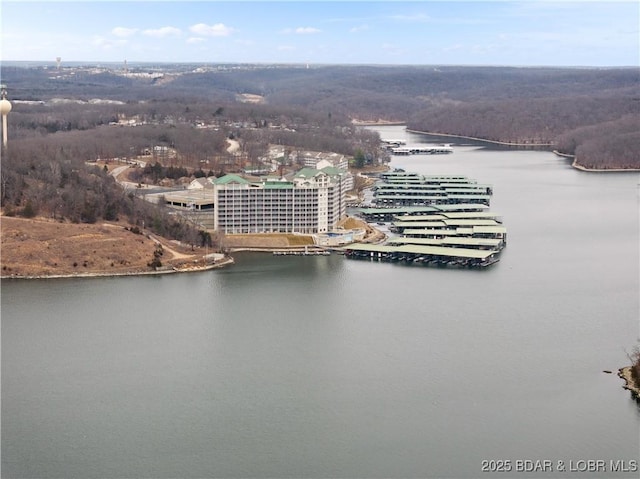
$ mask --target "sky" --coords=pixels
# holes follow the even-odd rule
[[[64,62],[132,62],[253,63],[454,65],[576,66],[640,66],[640,2],[633,0],[617,1],[531,0],[518,2],[506,0],[480,1],[301,1],[117,1],[21,1],[1,0],[0,5],[1,29],[1,60],[6,61],[45,61],[54,64],[57,56]]]

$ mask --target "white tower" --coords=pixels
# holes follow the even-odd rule
[[[2,85],[1,95],[2,99],[0,101],[0,113],[2,117],[2,144],[3,148],[7,148],[7,118],[8,114],[11,110],[12,106],[10,102],[6,98],[6,89]]]

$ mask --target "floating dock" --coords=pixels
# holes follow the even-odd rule
[[[379,182],[372,188],[373,194],[373,202],[377,207],[384,206],[422,206],[452,204],[480,204],[489,206],[493,190],[491,185],[479,184],[465,176],[449,175],[431,175],[427,176],[403,171],[381,172]]]
[[[400,245],[387,244],[381,245],[354,244],[344,248],[346,257],[353,259],[364,259],[394,262],[401,262],[414,264],[444,266],[454,266],[472,268],[481,268],[489,266],[498,261],[498,251],[467,248],[458,248],[442,246],[430,246],[410,244]]]
[[[362,216],[367,222],[386,222],[393,221],[398,216],[412,215],[431,214],[447,212],[460,212],[479,213],[487,210],[489,206],[481,204],[456,204],[454,205],[444,204],[439,205],[421,206],[390,206],[386,205],[374,208],[368,207],[358,209],[358,214]]]
[[[446,154],[453,153],[453,149],[450,145],[447,144],[439,146],[419,147],[394,147],[390,148],[391,153],[395,155],[401,155],[406,156],[410,155],[431,154]]]
[[[380,173],[380,181],[373,187],[375,208],[359,208],[358,213],[368,222],[389,224],[389,231],[398,236],[392,236],[383,244],[354,244],[344,247],[345,257],[350,258],[426,265],[484,268],[499,262],[499,254],[506,245],[507,232],[500,215],[488,211],[493,188],[489,185],[478,184],[467,177],[453,175],[427,176],[401,171]]]
[[[407,141],[400,139],[381,139],[382,144],[386,146],[388,148],[394,147],[398,147],[401,145],[405,145]]]
[[[273,256],[327,256],[331,255],[331,252],[327,250],[299,251],[298,250],[292,251],[283,250],[279,251],[273,251]]]

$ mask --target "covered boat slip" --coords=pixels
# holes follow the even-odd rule
[[[448,145],[444,145],[440,146],[420,147],[393,147],[389,150],[395,155],[402,155],[409,156],[407,155],[426,154],[445,154],[452,153],[453,149]]]
[[[425,238],[412,236],[412,237],[402,236],[404,237],[395,237],[388,240],[386,245],[399,244],[408,244],[423,245],[455,247],[466,247],[476,249],[487,249],[497,251],[502,244],[502,240],[498,238],[468,237],[448,236],[440,238]]]
[[[502,226],[497,221],[489,219],[443,219],[445,220],[425,221],[396,221],[391,224],[394,231],[403,232],[405,228],[438,229],[455,229],[459,227],[492,226]]]
[[[499,226],[500,224],[496,220],[490,219],[450,219],[446,218],[441,220],[411,221],[396,221],[392,223],[394,226],[401,227],[422,227],[437,226],[441,227],[464,226]]]
[[[427,205],[444,204],[457,204],[468,203],[489,205],[492,189],[491,185],[478,184],[465,176],[453,175],[421,175],[397,170],[380,174],[380,181],[372,188],[374,193],[373,201],[376,205],[393,206]]]
[[[492,194],[492,185],[462,184],[458,185],[448,184],[417,184],[395,183],[385,183],[373,187],[372,190],[380,194],[407,194],[405,193],[416,194],[444,193],[457,194]]]
[[[407,244],[401,245],[387,245],[353,244],[344,248],[346,258],[356,259],[368,259],[394,262],[399,261],[416,264],[446,266],[473,267],[486,267],[498,261],[498,252],[494,250],[483,250],[479,249],[424,245]]]
[[[374,196],[374,202],[378,205],[389,205],[400,206],[440,204],[475,203],[489,205],[491,195],[481,194],[449,194],[443,190],[444,195],[426,195],[420,192],[406,192],[403,194],[378,194]]]
[[[403,236],[407,237],[440,238],[447,236],[474,237],[481,238],[496,238],[506,242],[506,228],[503,226],[481,226],[477,225],[472,227],[442,228],[405,228],[402,232]]]
[[[449,219],[451,220],[456,219],[490,219],[499,222],[500,215],[486,211],[478,212],[465,212],[455,211],[453,212],[439,211],[432,214],[396,215],[394,219],[398,221],[425,221]]]
[[[359,213],[367,221],[390,223],[389,231],[401,234],[389,238],[385,244],[354,244],[344,248],[346,257],[373,259],[383,261],[399,261],[426,265],[470,267],[485,267],[497,262],[499,253],[506,244],[506,228],[502,225],[500,216],[488,211],[490,198],[493,192],[491,185],[480,185],[466,177],[453,175],[426,176],[400,171],[394,171],[380,174],[381,181],[375,184],[373,201],[378,208],[360,208]]]
[[[447,212],[463,212],[476,213],[486,211],[489,207],[483,204],[439,204],[441,205],[420,206],[416,206],[369,208],[359,208],[358,212],[366,221],[371,222],[383,221],[387,222],[392,221],[398,216],[411,215],[432,214]]]
[[[463,175],[423,175],[413,172],[409,172],[394,170],[395,171],[380,172],[379,177],[385,180],[409,180],[418,179],[422,181],[436,181],[441,182],[445,181],[454,182],[472,182],[474,181]]]

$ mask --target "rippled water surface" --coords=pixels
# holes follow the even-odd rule
[[[453,155],[402,157],[393,164],[415,172],[464,174],[495,187],[491,210],[502,214],[508,230],[508,245],[499,263],[485,271],[430,268],[350,260],[338,255],[326,257],[275,257],[263,254],[239,254],[235,266],[206,273],[133,278],[2,281],[2,477],[162,478],[184,477],[638,477],[629,461],[638,460],[640,413],[618,377],[602,373],[625,365],[638,336],[638,176],[633,174],[590,174],[577,171],[549,152],[490,150],[474,144],[455,144]],[[603,459],[606,471],[558,473],[557,464]],[[553,472],[528,474],[515,471],[516,460],[552,460]],[[395,127],[381,128],[382,136],[420,142],[430,140]],[[483,460],[510,461],[511,473],[482,472]],[[612,472],[611,461],[626,461],[629,473]]]

